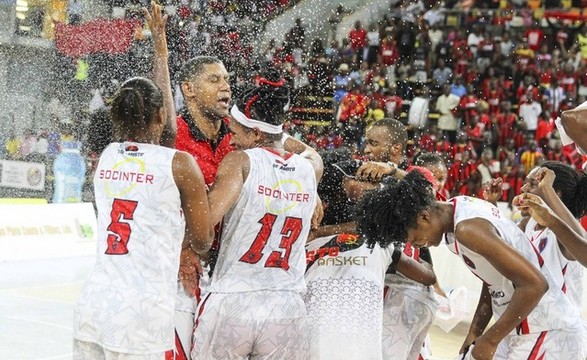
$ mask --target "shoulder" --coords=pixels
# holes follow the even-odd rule
[[[250,163],[250,157],[248,151],[239,150],[235,150],[230,152],[223,158],[222,162],[222,166],[241,167]]]

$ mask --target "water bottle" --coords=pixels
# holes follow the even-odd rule
[[[75,141],[70,141],[61,143],[61,152],[54,161],[53,172],[54,170],[54,186],[53,203],[74,203],[82,201],[82,192],[85,176],[86,166],[84,158],[80,153],[80,143]]]

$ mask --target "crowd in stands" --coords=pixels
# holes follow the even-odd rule
[[[460,194],[481,195],[483,183],[492,178],[502,177],[505,189],[502,201],[509,201],[519,192],[526,174],[543,160],[563,161],[580,170],[585,159],[573,146],[563,146],[554,122],[563,110],[572,108],[585,101],[587,94],[587,27],[582,20],[571,19],[539,18],[535,10],[514,8],[476,9],[465,12],[451,12],[437,4],[425,4],[420,1],[404,0],[381,19],[369,24],[358,22],[340,44],[336,39],[327,44],[321,39],[314,39],[309,48],[300,50],[285,41],[280,47],[272,43],[263,51],[266,60],[282,68],[290,77],[292,86],[317,94],[329,93],[332,97],[335,117],[329,126],[317,128],[293,120],[290,132],[321,150],[349,145],[352,149],[361,149],[365,127],[374,121],[384,117],[400,118],[408,127],[411,135],[410,158],[419,151],[439,152],[450,170],[446,188],[452,196]]]
[[[289,133],[319,149],[324,150],[345,146],[358,153],[363,146],[365,128],[372,122],[385,117],[399,118],[408,127],[411,138],[407,162],[419,151],[439,152],[443,157],[449,170],[447,189],[451,194],[480,194],[483,182],[493,177],[502,177],[504,181],[504,201],[510,201],[519,191],[526,173],[542,160],[559,160],[580,169],[584,159],[573,146],[563,146],[554,122],[561,112],[585,101],[587,94],[587,28],[581,16],[560,18],[545,16],[549,8],[586,5],[555,1],[529,5],[522,1],[460,1],[438,2],[415,0],[401,0],[381,18],[367,24],[357,21],[346,37],[339,41],[332,30],[328,39],[306,39],[304,19],[297,19],[295,25],[287,31],[282,44],[272,39],[264,49],[257,48],[255,40],[261,36],[265,22],[296,2],[285,0],[245,1],[199,0],[166,1],[174,10],[169,20],[168,37],[172,78],[187,59],[197,55],[215,55],[222,59],[231,74],[235,91],[265,64],[269,63],[281,70],[295,92],[292,107],[305,95],[325,98],[332,116],[320,125],[292,117],[288,124]],[[93,54],[83,59],[57,58],[56,80],[70,90],[63,101],[75,104],[73,113],[87,124],[102,122],[104,104],[118,83],[129,77],[149,75],[151,50],[148,32],[143,30],[136,33],[135,42],[127,55]],[[124,16],[129,19],[141,17],[139,0],[124,2]],[[329,20],[333,30],[348,13],[341,5],[332,14]],[[86,75],[78,78],[80,62],[87,62]]]

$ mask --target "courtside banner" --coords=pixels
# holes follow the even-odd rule
[[[40,163],[16,161],[0,160],[0,186],[24,189],[38,190],[43,191],[45,187],[45,176],[46,168],[44,164]]]
[[[0,247],[4,250],[0,251],[0,263],[6,261],[41,259],[87,255],[96,254],[97,221],[93,205],[89,203],[74,203],[72,204],[46,204],[42,205],[34,204],[0,204]]]

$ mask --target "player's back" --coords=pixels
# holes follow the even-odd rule
[[[211,292],[236,292],[266,290],[289,290],[301,292],[305,290],[304,274],[305,266],[305,255],[304,246],[310,229],[311,221],[317,198],[315,173],[310,161],[298,155],[288,153],[284,158],[267,148],[257,148],[245,150],[250,162],[250,169],[242,191],[235,205],[224,218],[218,260],[214,269],[209,290]]]
[[[307,269],[305,277],[308,285],[308,291],[305,296],[305,301],[308,312],[310,331],[312,359],[381,359],[381,351],[383,304],[382,300],[384,286],[383,281],[385,273],[391,263],[394,247],[382,248],[377,244],[370,250],[365,242],[365,238],[358,235],[341,234],[316,239],[306,245]]]
[[[182,213],[179,191],[173,178],[172,165],[175,150],[149,144],[127,143],[112,143],[102,152],[94,179],[95,194],[98,213],[98,254],[94,271],[89,276],[77,306],[74,322],[74,336],[81,340],[96,342],[114,351],[132,352],[163,351],[173,347],[173,323],[171,315],[173,311],[180,251],[185,229],[185,221]]]
[[[454,218],[455,230],[459,222],[475,218],[481,218],[490,222],[495,228],[503,240],[517,251],[543,274],[549,285],[549,289],[529,316],[523,320],[517,330],[519,334],[534,333],[554,329],[561,329],[570,327],[577,322],[579,316],[576,309],[558,286],[551,272],[544,264],[544,260],[538,251],[524,233],[517,225],[502,214],[498,208],[485,201],[466,196],[459,196],[450,200],[455,206]],[[469,269],[472,272],[488,284],[492,300],[493,313],[497,318],[502,315],[510,301],[514,291],[514,284],[506,278],[482,256],[470,250],[454,239],[453,233],[447,236],[448,248],[460,257]]]

